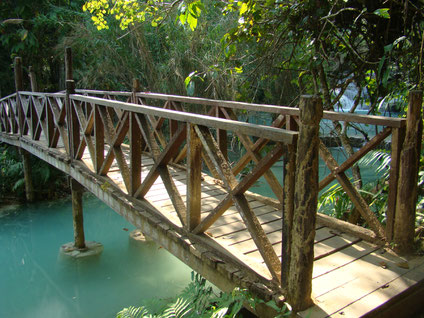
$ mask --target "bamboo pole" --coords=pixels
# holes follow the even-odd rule
[[[291,229],[291,247],[290,263],[287,280],[287,299],[295,311],[300,311],[309,307],[314,304],[311,297],[312,287],[312,275],[314,255],[314,242],[317,210],[318,190],[318,171],[319,125],[323,114],[321,98],[314,96],[302,96],[299,104],[300,116],[299,136],[297,146],[294,202],[293,223]]]
[[[417,185],[422,134],[422,108],[423,100],[422,91],[411,91],[409,94],[409,103],[407,117],[407,121],[405,137],[400,156],[399,179],[398,184],[393,236],[394,247],[397,252],[404,254],[412,252],[413,248],[415,225],[417,194]]]

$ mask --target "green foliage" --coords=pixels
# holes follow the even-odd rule
[[[222,293],[215,295],[211,286],[207,286],[206,280],[198,274],[192,273],[192,281],[180,294],[174,302],[169,303],[166,307],[154,312],[150,311],[148,306],[135,307],[131,306],[122,310],[117,314],[117,318],[169,318],[173,317],[178,318],[230,318],[237,317],[245,302],[247,302],[253,309],[259,303],[264,301],[252,298],[246,290],[237,288],[231,293]],[[286,304],[281,308],[277,307],[274,301],[266,303],[277,311],[277,317],[287,317],[291,314],[290,307]]]
[[[17,198],[23,197],[25,189],[25,184],[23,172],[23,166],[19,152],[15,147],[4,145],[0,145],[0,197],[8,197],[13,196]],[[66,181],[66,177],[59,171],[50,166],[45,162],[36,158],[31,155],[31,162],[33,182],[34,187],[37,197],[48,198],[54,196],[61,195],[60,191],[56,190],[61,189],[66,190],[67,186]]]

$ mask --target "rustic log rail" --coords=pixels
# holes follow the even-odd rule
[[[139,83],[134,81],[133,92],[118,92],[74,89],[71,68],[67,63],[67,92],[51,93],[25,92],[18,86],[17,92],[0,100],[0,140],[19,146],[34,141],[34,148],[62,149],[62,159],[68,166],[85,167],[93,177],[103,180],[102,190],[111,187],[130,199],[139,200],[147,210],[160,214],[156,209],[150,206],[146,198],[158,179],[162,180],[176,215],[173,221],[178,227],[179,236],[204,238],[206,231],[217,223],[231,205],[237,209],[272,278],[271,282],[280,289],[296,310],[304,309],[312,304],[311,295],[312,268],[314,258],[313,249],[316,224],[316,204],[318,192],[335,180],[339,182],[371,229],[369,230],[319,214],[317,219],[323,224],[337,228],[367,240],[400,243],[400,251],[408,251],[412,243],[410,221],[416,211],[411,200],[400,187],[410,174],[418,174],[417,165],[406,172],[401,172],[418,160],[419,146],[412,139],[420,140],[422,95],[412,92],[409,108],[413,118],[410,129],[405,119],[322,111],[321,99],[314,97],[301,97],[300,108],[255,104],[143,92],[139,92]],[[389,188],[389,198],[386,226],[382,225],[347,176],[345,172],[390,135],[392,151]],[[318,138],[320,117],[326,119],[383,126],[383,130],[341,164],[337,163],[326,146]],[[249,198],[255,195],[248,191],[262,175],[278,200],[255,196],[283,212],[282,254],[280,259],[249,203]],[[202,206],[202,182],[206,176],[203,164],[210,175],[227,191],[213,208]],[[274,119],[268,127],[238,120],[238,110],[271,113]],[[228,157],[228,135],[237,136],[245,152],[237,162],[231,163]],[[176,166],[185,169],[186,193],[180,193],[171,171]],[[317,168],[318,151],[331,173],[319,182]],[[405,137],[409,138],[408,147],[418,151],[411,154],[402,169],[401,154]],[[284,176],[276,176],[270,167],[283,158],[284,162]],[[416,193],[416,183],[409,182],[410,193]],[[144,169],[143,160],[150,160],[148,172]],[[117,173],[122,183],[115,182]],[[408,226],[403,226],[404,219],[408,219]],[[67,173],[70,168],[61,168]]]
[[[373,125],[383,127],[381,131],[341,164],[337,163],[326,146],[320,141],[319,153],[331,172],[319,182],[320,191],[330,184],[333,180],[337,180],[354,204],[373,232],[368,232],[368,239],[372,241],[378,240],[392,243],[395,218],[396,201],[398,188],[399,161],[400,162],[399,152],[402,146],[407,120],[403,118],[395,118],[328,111],[323,111],[323,119],[344,122]],[[379,222],[367,203],[349,179],[345,172],[349,169],[368,153],[376,148],[380,143],[391,136],[391,151],[392,155],[388,196],[389,200],[386,215],[386,225],[384,226]],[[271,105],[266,105],[227,101],[220,101],[202,98],[141,92],[136,94],[139,103],[145,103],[149,100],[165,101],[164,109],[174,105],[198,105],[210,108],[205,111],[209,116],[215,116],[219,111],[228,119],[236,119],[236,110],[246,110],[273,114],[277,117],[270,126],[285,128],[290,121],[299,122],[299,108]],[[251,160],[257,164],[257,156],[268,142],[264,138],[253,144],[238,135],[246,150],[246,154],[233,166],[233,172],[236,176]],[[90,96],[99,96],[111,100],[118,99],[130,99],[132,95],[128,92],[112,91],[78,90],[79,93]],[[266,173],[265,178],[281,204],[283,191],[278,182],[270,173]],[[367,232],[355,227],[349,227],[352,231],[362,236]],[[411,105],[415,109],[420,110],[420,99],[415,97],[415,101]],[[399,223],[402,218],[406,211],[399,211]],[[160,128],[162,123],[156,126]],[[159,136],[162,132],[156,132]],[[216,178],[220,177],[214,174]],[[399,237],[398,241],[403,239]]]

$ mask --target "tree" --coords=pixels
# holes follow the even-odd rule
[[[77,18],[76,11],[81,9],[83,2],[79,0],[51,0],[35,1],[25,0],[17,1],[7,0],[0,2],[0,47],[2,66],[1,70],[2,74],[0,81],[0,90],[3,96],[12,93],[14,90],[13,71],[12,66],[14,57],[18,56],[22,57],[25,66],[32,66],[39,82],[41,91],[57,91],[64,86],[62,77],[62,63],[54,53],[54,49],[67,33],[70,29],[70,21]],[[28,85],[26,89],[30,89]]]

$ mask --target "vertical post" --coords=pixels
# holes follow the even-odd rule
[[[16,94],[17,92],[16,99],[16,104],[18,116],[18,123],[19,133],[21,137],[23,135],[24,127],[24,115],[23,111],[19,94],[20,93],[18,92],[23,90],[23,80],[22,63],[22,59],[19,57],[15,57],[14,62],[14,70],[15,84]]]
[[[411,91],[409,94],[409,103],[407,117],[407,121],[405,138],[401,152],[400,159],[399,175],[396,204],[393,240],[395,244],[395,250],[400,253],[404,254],[412,252],[415,228],[416,207],[417,195],[417,185],[422,134],[422,118],[421,113],[423,100],[422,91]]]
[[[78,249],[82,249],[86,248],[85,241],[83,221],[83,213],[82,200],[83,188],[76,180],[72,179],[71,180],[72,206],[73,216],[74,238],[74,246]]]
[[[282,274],[281,281],[282,288],[286,289],[288,285],[288,280],[291,252],[291,238],[293,221],[294,209],[295,176],[296,168],[296,153],[297,143],[288,146],[288,151],[286,156],[284,156],[284,172],[283,170],[284,177],[283,198],[282,238],[282,251],[281,272]],[[298,131],[298,126],[293,117],[286,115],[286,130]]]
[[[70,98],[70,95],[75,93],[75,84],[73,80],[72,65],[72,51],[70,47],[65,48],[65,74],[66,94],[65,101],[67,124],[68,135],[69,153],[72,161],[74,159],[77,152],[78,143],[74,141],[79,140],[79,128],[77,131],[75,128],[77,119],[76,114],[72,106],[72,102]]]
[[[14,66],[15,82],[15,86],[17,94],[17,99],[16,103],[18,111],[19,131],[21,137],[22,137],[25,123],[24,116],[19,95],[19,91],[23,90],[23,82],[22,61],[20,57],[16,57],[15,60]],[[32,176],[32,170],[30,162],[30,155],[25,149],[20,149],[21,156],[23,164],[26,197],[27,201],[32,202],[34,201],[34,190]]]
[[[142,156],[143,142],[141,130],[137,122],[136,113],[130,112],[129,117],[129,125],[130,153],[130,195],[134,195],[138,189],[141,184],[142,164]],[[133,82],[132,93],[132,103],[138,104],[137,92],[140,90],[140,84],[138,80],[134,78]]]
[[[68,80],[73,80],[73,69],[72,54],[72,50],[70,47],[66,47],[65,50],[65,82]]]
[[[283,199],[283,203],[282,207],[283,211],[282,226],[282,249],[281,272],[282,274],[281,281],[282,290],[286,290],[288,285],[288,279],[291,254],[291,240],[293,220],[294,210],[295,175],[296,167],[296,144],[292,145],[288,145],[288,150],[287,154],[284,158],[284,176]]]
[[[187,161],[188,159],[187,169],[187,227],[190,232],[201,222],[201,177],[202,155],[202,144],[195,130],[194,125],[188,123],[187,128]]]
[[[37,92],[38,90],[38,86],[37,84],[35,72],[33,71],[32,66],[29,66],[29,78],[31,87],[31,91],[33,92]]]
[[[228,159],[228,154],[227,135],[227,130],[217,129],[217,141],[219,148],[227,161]],[[219,108],[221,107],[216,107],[216,117],[221,118],[225,118],[223,111]]]
[[[295,183],[294,206],[293,222],[291,230],[291,249],[290,264],[288,274],[287,299],[295,311],[303,310],[311,306],[313,303],[311,296],[312,288],[312,275],[314,255],[314,245],[318,192],[318,172],[319,126],[323,113],[321,98],[314,96],[302,96],[300,100],[300,120],[299,135],[297,145]]]
[[[395,214],[399,175],[400,159],[402,147],[404,141],[405,135],[405,126],[400,128],[393,128],[392,132],[391,145],[390,177],[389,181],[388,198],[386,217],[386,241],[390,243],[393,239],[393,234],[395,218]]]

